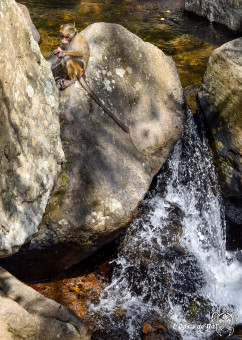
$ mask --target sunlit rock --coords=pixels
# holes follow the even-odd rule
[[[40,43],[40,35],[32,21],[31,17],[30,16],[28,8],[25,5],[18,3],[17,4],[22,11],[27,22],[30,28],[33,35],[34,39],[37,43]]]
[[[91,98],[77,82],[61,93],[60,117],[61,121],[61,136],[67,162],[63,168],[49,202],[40,232],[22,251],[16,259],[17,269],[21,275],[38,278],[52,276],[55,272],[68,267],[93,253],[98,249],[118,236],[135,215],[138,206],[148,190],[153,177],[161,167],[182,132],[185,115],[183,93],[174,61],[153,45],[145,42],[120,25],[99,23],[90,26],[82,32],[89,43],[91,55],[85,78],[90,86],[112,112],[130,127],[130,134],[125,133]],[[58,76],[54,58],[53,63],[54,72]]]
[[[88,328],[85,324],[75,313],[56,302],[47,298],[21,282],[9,273],[0,267],[0,339],[4,340],[23,339],[54,340],[58,339],[73,340],[90,340],[90,333]]]
[[[58,115],[59,100],[58,93],[49,65],[41,55],[38,44],[34,39],[21,11],[14,0],[0,1],[0,46],[1,50],[0,57],[0,183],[0,256],[6,256],[15,252],[38,231],[54,181],[60,169],[59,165],[63,159],[63,153],[60,138]]]

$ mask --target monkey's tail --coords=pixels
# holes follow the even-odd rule
[[[90,95],[97,104],[113,119],[126,133],[129,133],[129,128],[122,122],[107,108],[105,106],[98,97],[92,90],[88,85],[82,75],[79,79],[79,81],[82,86]]]

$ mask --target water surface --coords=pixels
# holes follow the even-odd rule
[[[29,8],[32,19],[40,33],[43,40],[41,46],[42,53],[46,56],[52,52],[59,44],[58,31],[61,24],[75,21],[77,29],[81,30],[95,22],[107,22],[121,24],[132,32],[136,34],[144,40],[152,43],[174,58],[181,78],[182,84],[188,94],[193,94],[196,88],[200,85],[202,77],[206,68],[207,61],[213,50],[220,45],[235,38],[235,34],[230,33],[224,29],[213,25],[205,20],[197,18],[193,18],[184,12],[183,7],[183,0],[151,0],[147,1],[143,0],[77,0],[63,1],[57,0],[21,0],[20,2],[24,4]]]

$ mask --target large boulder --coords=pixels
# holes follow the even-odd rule
[[[58,117],[59,97],[50,66],[41,55],[38,44],[34,39],[21,11],[14,0],[1,2],[0,23],[0,30],[1,34],[0,41],[1,48],[0,63],[1,70],[0,75],[0,256],[6,256],[15,252],[36,233],[41,222],[49,196],[62,161],[64,157],[60,139],[60,131]]]
[[[153,177],[161,167],[182,132],[185,113],[183,93],[178,74],[173,60],[153,45],[145,42],[120,25],[101,23],[97,23],[90,26],[82,32],[90,46],[91,56],[86,74],[87,81],[92,89],[113,112],[121,120],[130,127],[130,135],[124,132],[92,99],[78,83],[74,84],[61,93],[61,136],[67,162],[63,167],[50,200],[39,232],[21,252],[4,263],[17,275],[29,280],[34,280],[53,276],[56,272],[68,267],[90,255],[105,244],[116,238],[132,219],[140,202],[148,190]],[[58,78],[56,60],[54,56],[53,68]]]
[[[9,273],[0,267],[0,339],[5,340],[25,339],[32,340],[54,340],[58,339],[73,340],[90,340],[90,333],[88,328],[85,324],[75,313],[56,302],[45,297],[30,287],[27,286],[18,280]]]
[[[227,26],[231,29],[235,31],[242,31],[242,1],[238,0],[230,1],[232,0],[185,0],[185,9],[190,12],[192,12],[198,15],[207,18],[211,22],[216,22]]]
[[[24,5],[19,3],[17,3],[18,6],[21,10],[22,11],[27,23],[29,26],[33,36],[34,40],[38,43],[40,43],[41,40],[40,35],[38,31],[33,23],[31,18],[30,15],[28,8]]]
[[[225,44],[214,51],[209,60],[206,72],[204,76],[203,81],[198,93],[199,109],[206,122],[209,132],[210,140],[214,155],[214,160],[219,179],[221,190],[225,203],[225,211],[227,218],[229,230],[228,231],[228,248],[242,248],[242,213],[241,209],[242,187],[242,165],[241,161],[242,155],[242,117],[241,113],[242,107],[242,37]]]

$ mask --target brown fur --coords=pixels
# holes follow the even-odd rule
[[[84,72],[84,69],[76,60],[70,59],[67,62],[67,67],[66,67],[68,75],[70,79],[74,80],[78,79],[83,76]]]

